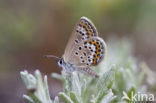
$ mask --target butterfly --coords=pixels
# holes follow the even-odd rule
[[[96,28],[92,22],[91,21],[91,20],[86,17],[81,17],[79,21],[76,25],[68,42],[63,55],[62,58],[59,58],[55,56],[51,55],[46,55],[46,57],[54,57],[59,59],[57,63],[58,63],[58,66],[63,68],[63,70],[72,72],[77,71],[79,71],[85,73],[94,77],[99,77],[99,76],[95,71],[91,69],[91,67],[96,66],[103,60],[105,55],[106,49],[106,45],[103,39],[98,36],[98,33]]]

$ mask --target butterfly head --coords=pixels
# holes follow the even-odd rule
[[[63,66],[65,63],[63,58],[59,59],[59,61],[57,63],[59,67],[63,67]]]

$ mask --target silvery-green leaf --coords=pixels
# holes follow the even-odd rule
[[[72,99],[65,94],[66,93],[61,92],[59,94],[59,98],[65,103],[75,103],[71,100]]]

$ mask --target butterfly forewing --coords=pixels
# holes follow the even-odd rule
[[[86,40],[91,38],[93,37],[97,37],[98,35],[98,33],[94,25],[89,19],[85,17],[81,17],[80,21],[79,21],[75,27],[69,40],[66,47],[63,57],[66,62],[69,62],[69,59],[73,58],[71,54],[74,52],[76,47],[79,47],[80,44]]]

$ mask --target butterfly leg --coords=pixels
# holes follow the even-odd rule
[[[85,73],[91,76],[98,78],[99,76],[95,71],[87,67],[83,68],[85,67],[83,67],[79,69],[80,72]]]

